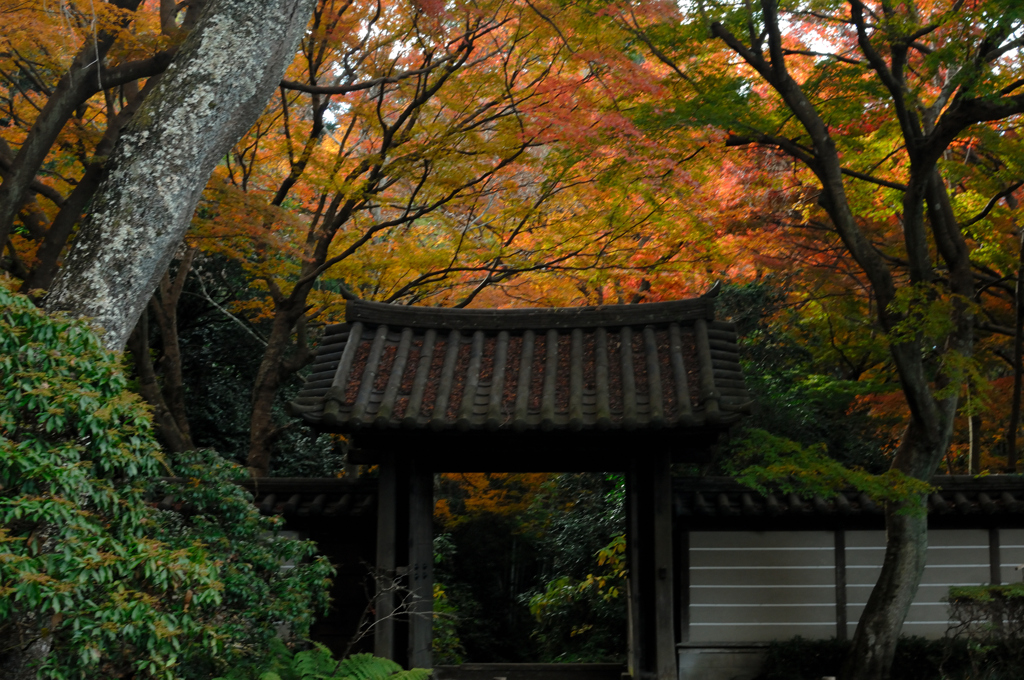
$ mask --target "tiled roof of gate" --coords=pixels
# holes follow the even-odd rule
[[[658,303],[546,309],[462,310],[400,306],[355,300],[347,302],[346,323],[327,328],[309,377],[290,409],[314,426],[345,431],[367,428],[491,429],[502,430],[726,426],[749,410],[751,400],[740,369],[735,326],[714,320],[713,297]]]

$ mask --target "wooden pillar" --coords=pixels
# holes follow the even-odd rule
[[[408,656],[410,668],[432,668],[433,582],[432,566],[433,562],[433,473],[424,461],[413,462],[410,479],[409,526],[409,648]]]
[[[627,590],[628,642],[627,671],[631,677],[638,680],[644,675],[646,657],[646,640],[642,601],[645,594],[642,553],[641,548],[644,542],[642,538],[643,528],[641,505],[643,492],[642,487],[642,472],[638,461],[632,460],[626,475],[627,564],[628,568]]]
[[[653,472],[652,484],[653,559],[653,572],[656,673],[658,680],[677,680],[677,660],[674,601],[674,584],[672,509],[672,486],[670,470],[670,456],[666,453],[658,453]]]
[[[689,526],[681,519],[675,531],[676,553],[675,567],[677,602],[677,624],[678,641],[687,644],[690,640],[690,575],[689,571],[690,563],[689,549],[690,531]]]
[[[629,564],[629,673],[636,679],[677,680],[676,661],[676,626],[673,554],[672,493],[668,454],[657,453],[635,458],[631,463],[627,476],[627,545]]]
[[[407,661],[407,627],[404,612],[408,603],[408,578],[407,567],[409,556],[409,520],[410,464],[408,458],[393,452],[381,452],[379,460],[377,545],[376,558],[377,589],[374,632],[374,654],[405,665]]]
[[[394,660],[396,656],[395,633],[395,611],[397,604],[396,588],[398,576],[397,571],[398,499],[398,467],[394,452],[383,452],[380,457],[378,484],[378,505],[375,577],[377,593],[375,607],[374,642],[374,652],[376,656]]]
[[[844,529],[835,529],[834,534],[834,570],[836,613],[836,620],[837,624],[836,637],[838,641],[846,641],[848,637],[847,612],[847,590],[845,535]]]
[[[990,573],[990,583],[993,585],[1002,585],[1001,558],[999,529],[994,527],[988,529],[989,543]]]

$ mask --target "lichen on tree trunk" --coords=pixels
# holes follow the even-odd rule
[[[160,82],[125,129],[111,157],[107,176],[98,190],[64,266],[46,300],[46,307],[93,318],[104,330],[104,343],[111,349],[122,349],[190,224],[196,204],[215,165],[258,117],[294,54],[312,10],[313,0],[211,0]]]

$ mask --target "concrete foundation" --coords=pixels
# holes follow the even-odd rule
[[[759,674],[765,658],[766,645],[751,644],[745,645],[699,646],[679,646],[678,651],[679,680],[752,680]]]

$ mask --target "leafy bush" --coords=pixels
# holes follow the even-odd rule
[[[45,314],[23,296],[13,294],[0,281],[0,675],[6,678],[94,678],[98,677],[173,678],[207,677],[243,659],[262,659],[268,643],[282,627],[305,636],[314,611],[325,606],[330,565],[321,559],[308,562],[315,546],[274,536],[279,523],[259,516],[248,495],[231,481],[240,471],[211,453],[192,453],[167,462],[155,441],[147,409],[129,390],[118,357],[103,348],[97,335],[84,323]],[[161,511],[151,500],[171,496],[173,507]],[[155,482],[160,473],[182,476],[186,482]],[[281,570],[284,561],[295,562],[294,569]]]
[[[968,645],[974,677],[994,680],[1024,677],[1024,582],[1005,585],[950,588],[950,602],[955,636]]]
[[[560,576],[548,582],[545,590],[529,599],[530,612],[537,619],[533,635],[539,643],[545,660],[567,662],[619,661],[621,657],[620,645],[627,632],[621,615],[622,601],[618,599],[625,593],[625,583],[627,575],[625,534],[620,534],[597,553],[598,574],[591,573],[579,580],[566,576]]]
[[[457,628],[458,612],[448,599],[444,584],[435,583],[433,589],[433,627],[432,646],[433,660],[435,664],[460,664],[464,662],[465,650],[459,637]]]
[[[833,638],[824,640],[810,640],[798,636],[789,640],[772,642],[769,646],[763,668],[757,680],[819,680],[823,677],[836,676],[841,668],[851,643]],[[964,680],[969,677],[970,665],[965,644],[951,639],[930,640],[916,637],[901,637],[897,645],[891,676],[903,680]]]
[[[217,680],[426,680],[432,671],[425,669],[404,670],[396,662],[368,654],[354,654],[340,661],[336,660],[327,648],[317,643],[313,649],[294,653],[279,640],[272,640],[270,644],[272,658],[257,668],[240,668]]]
[[[466,662],[625,661],[626,651],[626,610],[624,597],[604,599],[595,587],[586,585],[595,569],[594,556],[624,531],[624,477],[599,473],[536,474],[510,473],[439,475],[439,502],[435,517],[445,532],[435,538],[435,578],[445,584],[446,602]],[[561,579],[574,584],[568,591],[554,590],[546,600],[550,584]],[[537,596],[544,604],[531,614],[531,601]],[[571,590],[581,584],[585,585],[583,594]]]

